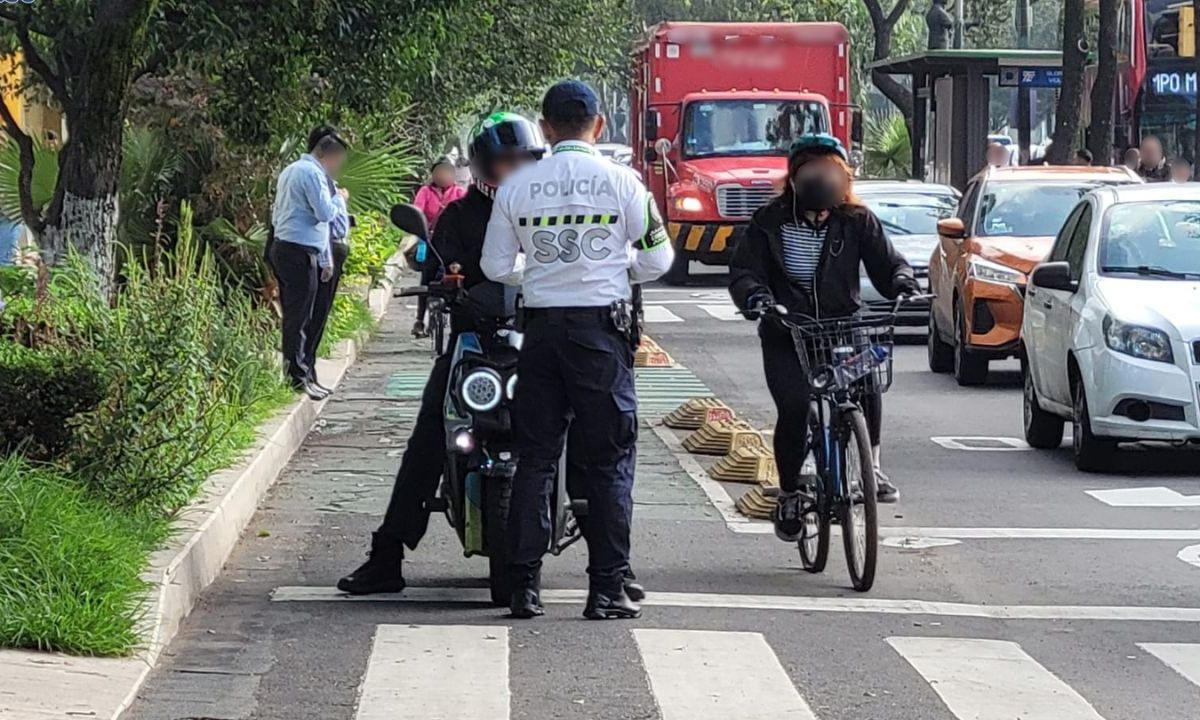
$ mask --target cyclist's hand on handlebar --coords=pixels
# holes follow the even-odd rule
[[[910,276],[905,275],[899,277],[894,280],[894,285],[900,296],[913,296],[921,293],[921,288],[916,279]]]
[[[774,297],[768,291],[759,291],[749,297],[746,304],[746,308],[743,313],[746,318],[752,320],[758,320],[773,309],[776,305]]]

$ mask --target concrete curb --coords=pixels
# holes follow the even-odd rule
[[[260,428],[259,438],[239,464],[210,476],[199,498],[182,512],[168,545],[153,554],[144,578],[154,591],[141,626],[147,646],[131,658],[91,658],[15,650],[0,651],[0,677],[10,678],[0,690],[0,720],[40,720],[44,718],[101,718],[116,720],[130,706],[148,675],[205,588],[215,580],[266,493],[301,444],[325,403],[304,398],[283,409]],[[319,361],[320,378],[331,387],[336,387],[357,357],[363,338],[340,342],[330,359]],[[405,260],[399,251],[387,261],[386,277],[381,286],[368,291],[367,302],[377,320],[385,314],[393,289],[403,270]]]

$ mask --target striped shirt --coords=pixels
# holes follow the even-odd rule
[[[811,291],[820,259],[821,250],[826,238],[827,225],[823,224],[818,228],[805,223],[787,223],[780,227],[785,274],[793,282],[798,283]]]

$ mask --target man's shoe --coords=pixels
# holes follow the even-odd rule
[[[877,489],[877,503],[890,504],[898,502],[899,496],[899,490],[891,483],[889,478],[876,467],[874,471],[875,473]]]
[[[319,382],[313,373],[308,379],[308,384],[327,395],[333,394],[334,389],[323,385]]]
[[[626,595],[634,602],[640,602],[644,599],[646,594],[644,588],[640,583],[636,582],[636,577],[632,570],[627,569],[623,575],[623,585]]]
[[[803,531],[803,524],[802,505],[803,493],[797,489],[793,491],[780,491],[773,517],[775,534],[781,540],[788,542],[798,542]]]
[[[354,595],[363,595],[383,593],[397,593],[402,591],[406,585],[402,572],[403,549],[402,544],[383,537],[375,532],[372,542],[372,547],[367,561],[348,575],[338,580],[337,587],[340,591]]]
[[[330,392],[323,389],[319,386],[313,383],[305,381],[303,390],[306,395],[311,399],[315,401],[322,401],[329,397]]]
[[[589,594],[583,615],[588,619],[597,620],[620,619],[634,619],[641,616],[641,608],[628,594],[623,587],[615,593],[591,590]]]
[[[526,587],[514,591],[510,607],[510,617],[516,619],[530,619],[544,615],[544,609],[540,600],[540,595],[537,589],[533,587]]]

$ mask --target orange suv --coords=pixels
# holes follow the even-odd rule
[[[929,285],[936,296],[929,313],[928,360],[933,372],[953,372],[960,386],[985,383],[990,360],[1018,356],[1027,274],[1044,259],[1067,216],[1082,195],[1095,186],[1142,182],[1135,174],[1124,168],[1076,166],[1028,166],[988,169],[975,176],[968,184],[955,216],[938,222],[939,239],[929,262]]]

